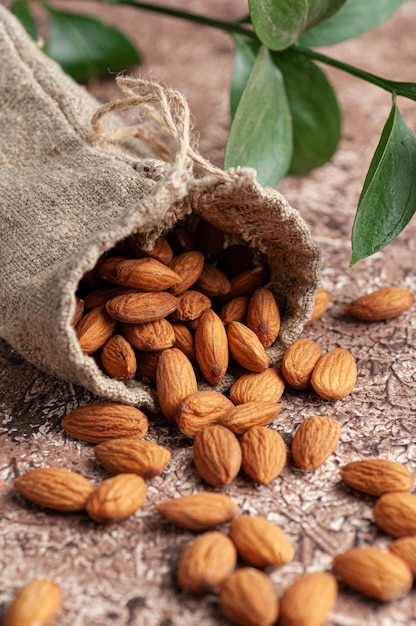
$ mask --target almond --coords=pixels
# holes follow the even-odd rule
[[[338,586],[335,577],[331,574],[327,572],[314,572],[304,574],[295,580],[285,591],[283,595],[280,599],[280,607],[279,624],[282,626],[323,626],[327,621],[328,616],[335,604],[338,593]]]
[[[199,320],[195,335],[195,351],[197,361],[202,373],[208,382],[213,386],[218,385],[224,376],[227,370],[229,357],[227,335],[223,323],[219,317],[212,309],[209,309],[202,314]]]
[[[197,383],[195,373],[191,363],[184,353],[176,348],[171,348],[162,352],[159,359],[156,372],[156,385],[160,407],[163,414],[170,420],[174,420],[176,415],[176,411],[179,404],[186,396],[197,391]]]
[[[194,251],[185,252],[173,258],[169,266],[180,278],[178,282],[170,288],[171,293],[177,296],[190,288],[199,278],[202,272],[204,264],[204,255],[199,251],[192,250]]]
[[[281,403],[255,401],[235,406],[230,409],[220,418],[219,423],[227,428],[236,434],[242,434],[254,426],[264,426],[270,424],[280,412],[282,407]]]
[[[229,409],[233,407],[233,403],[222,393],[212,390],[202,390],[191,394],[185,397],[179,404],[176,411],[175,420],[179,429],[185,434],[190,437],[194,437],[196,433],[209,424],[216,424],[220,419]]]
[[[230,280],[231,287],[228,293],[223,298],[223,302],[229,301],[230,299],[242,296],[251,296],[255,289],[262,286],[266,277],[266,268],[263,266],[257,266],[243,271],[231,277]]]
[[[214,265],[210,263],[205,263],[201,274],[195,285],[198,290],[210,298],[216,298],[227,294],[231,288],[231,284],[226,275]]]
[[[161,350],[172,347],[175,341],[175,334],[171,324],[164,318],[159,320],[138,324],[123,324],[123,331],[124,335],[130,344],[142,351],[146,351]]]
[[[131,515],[140,508],[146,499],[147,491],[146,483],[142,477],[135,474],[119,474],[104,481],[92,492],[87,501],[85,508],[90,518],[99,523],[114,522],[123,520]]]
[[[342,467],[340,471],[342,479],[350,486],[362,492],[375,496],[379,496],[390,492],[409,491],[413,484],[413,475],[405,466],[397,462],[379,458],[373,458],[350,462]]]
[[[177,308],[178,302],[176,297],[167,292],[146,292],[142,293],[132,293],[118,296],[108,301],[105,306],[107,313],[116,320],[124,323],[135,324],[139,324],[159,320],[170,314]]]
[[[270,367],[259,373],[246,373],[239,377],[232,385],[230,391],[230,398],[234,404],[243,404],[248,402],[259,401],[275,402],[279,401],[283,393],[285,386],[285,381],[277,368]]]
[[[260,483],[267,484],[274,480],[282,471],[286,463],[287,457],[285,442],[278,432],[272,429],[261,426],[255,426],[246,431],[241,439],[241,445],[242,459],[241,463],[243,471],[254,481]]]
[[[250,567],[244,567],[234,572],[221,586],[219,599],[221,612],[233,623],[243,626],[273,626],[276,622],[279,612],[279,602],[270,579],[262,572]]]
[[[105,283],[110,283],[115,284],[111,277],[113,269],[117,267],[120,262],[128,260],[126,254],[117,254],[113,256],[104,256],[98,261],[97,266],[98,273]]]
[[[195,433],[193,448],[193,456],[195,468],[200,476],[211,485],[217,487],[221,487],[232,482],[239,472],[241,465],[241,448],[238,440],[232,432],[223,426],[216,424],[211,424]]]
[[[230,577],[236,567],[237,557],[237,552],[233,543],[225,533],[218,531],[210,531],[201,535],[187,546],[179,558],[176,577],[179,587],[195,593],[203,593],[214,589]]]
[[[280,328],[280,314],[279,309],[273,294],[268,288],[260,287],[255,290],[251,296],[248,306],[246,321],[247,326],[256,334],[264,348],[268,348],[274,343],[278,336]]]
[[[378,498],[373,509],[373,515],[375,523],[386,533],[395,537],[400,537],[416,535],[416,495],[402,492],[391,492],[383,495]]]
[[[291,451],[294,462],[300,467],[304,469],[315,469],[324,463],[334,451],[338,443],[340,434],[340,426],[338,421],[333,418],[318,416],[312,416],[305,419],[296,431],[292,441]]]
[[[406,562],[412,572],[413,576],[416,576],[416,536],[412,536],[408,537],[403,537],[396,539],[390,543],[389,547],[389,551],[401,558]]]
[[[110,300],[120,295],[126,295],[131,293],[135,293],[135,290],[123,287],[117,286],[112,287],[108,285],[107,286],[98,288],[91,291],[86,294],[84,300],[85,305],[85,309],[91,309],[96,307],[103,306]]]
[[[291,345],[285,352],[282,358],[281,368],[284,378],[290,385],[296,389],[305,389],[310,386],[312,373],[318,361],[322,355],[321,347],[314,341],[307,338],[300,338]]]
[[[235,321],[244,322],[246,317],[250,296],[242,296],[234,298],[225,304],[224,304],[220,310],[220,316],[225,326],[231,321]]]
[[[68,512],[80,511],[84,508],[87,500],[94,488],[88,480],[78,473],[61,468],[53,467],[39,468],[31,470],[20,476],[14,482],[14,486],[17,491],[26,498],[38,505],[59,511]]]
[[[75,309],[70,324],[75,327],[82,317],[84,312],[85,304],[84,300],[77,296],[75,296]]]
[[[169,265],[172,260],[174,253],[168,241],[162,236],[158,237],[149,249],[144,241],[142,233],[134,233],[129,236],[127,241],[129,248],[134,255],[138,257],[142,257],[144,256],[156,259],[165,265]]]
[[[349,351],[343,348],[335,348],[322,356],[318,361],[313,370],[311,378],[311,385],[319,396],[325,399],[333,401],[343,398],[350,394],[355,385],[357,377],[357,368],[354,358]]]
[[[148,419],[142,411],[136,408],[116,402],[98,401],[78,407],[69,412],[62,420],[61,424],[66,433],[77,439],[93,443],[100,443],[110,439],[126,437],[144,437],[148,430]]]
[[[159,261],[149,257],[146,258],[121,260],[117,263],[112,263],[111,270],[103,274],[103,265],[101,269],[101,274],[108,282],[119,284],[125,287],[146,291],[156,292],[163,291],[175,284],[180,280],[180,276],[171,269]]]
[[[238,507],[236,503],[225,494],[206,492],[200,492],[200,493],[182,496],[177,498],[173,498],[157,505],[156,508],[159,513],[169,521],[180,527],[197,531],[205,530],[214,526],[228,522],[234,518],[238,511]]]
[[[171,314],[170,319],[175,322],[184,322],[199,319],[202,313],[211,307],[211,300],[204,294],[196,290],[189,289],[177,296],[178,302],[178,308]]]
[[[94,452],[97,459],[109,472],[114,474],[125,473],[133,473],[138,475],[147,480],[152,478],[162,473],[172,457],[168,449],[154,442],[146,441],[136,437],[126,437],[121,439],[112,439],[101,443],[95,447]]]
[[[180,349],[192,362],[195,358],[195,349],[194,338],[192,334],[185,324],[172,322],[171,325],[173,329],[175,337],[175,341],[173,347]]]
[[[393,601],[403,597],[410,591],[413,583],[413,576],[407,564],[399,557],[392,553],[387,552],[375,547],[356,547],[336,556],[333,561],[333,571],[343,582],[358,591],[370,597],[384,601]]]
[[[305,326],[309,325],[315,321],[321,318],[327,310],[329,306],[330,300],[330,295],[327,290],[320,286],[315,295],[314,304],[310,319],[305,322]]]
[[[227,324],[226,330],[228,339],[229,350],[232,356],[242,367],[250,371],[261,372],[269,367],[269,358],[263,346],[255,333],[241,322],[232,321]]]
[[[106,313],[105,308],[102,306],[93,309],[81,318],[77,324],[75,329],[81,350],[86,354],[91,354],[101,348],[114,333],[116,326],[116,321]]]
[[[61,591],[59,585],[52,581],[47,579],[36,579],[24,585],[17,594],[7,611],[2,622],[2,626],[47,626],[55,620],[61,608]]]
[[[249,564],[259,568],[281,565],[292,560],[294,553],[294,549],[286,535],[282,530],[263,517],[247,515],[243,515],[231,521],[230,530],[230,537],[235,544],[239,555]]]
[[[121,335],[113,335],[102,348],[101,357],[102,366],[106,373],[111,377],[124,382],[128,382],[134,378],[137,369],[136,358],[134,351],[130,343]]]
[[[378,321],[390,319],[400,315],[411,307],[415,300],[415,296],[413,292],[407,288],[395,287],[385,287],[364,295],[352,301],[345,306],[345,312],[352,317],[359,320],[368,321]]]

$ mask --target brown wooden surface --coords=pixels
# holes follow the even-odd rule
[[[224,491],[239,503],[240,511],[263,515],[284,529],[295,546],[295,559],[283,567],[268,571],[278,594],[301,572],[329,569],[333,555],[354,545],[388,545],[390,538],[377,530],[372,520],[373,498],[356,494],[341,483],[338,468],[349,461],[375,455],[399,461],[416,471],[416,437],[415,418],[416,360],[415,308],[390,322],[359,323],[345,317],[342,305],[358,295],[382,286],[399,285],[415,290],[416,224],[414,220],[394,243],[381,252],[349,269],[351,227],[362,183],[392,102],[388,93],[334,70],[329,70],[344,116],[343,135],[338,152],[330,164],[305,176],[286,178],[278,187],[305,218],[322,250],[322,282],[331,294],[331,306],[321,321],[304,329],[303,335],[316,340],[325,351],[338,346],[348,348],[356,358],[359,372],[356,388],[350,396],[333,404],[322,400],[309,390],[298,393],[285,391],[282,411],[274,425],[289,444],[295,427],[308,415],[318,414],[336,417],[341,423],[341,439],[335,454],[315,472],[302,472],[289,461],[281,476],[268,486],[257,486],[241,475]],[[97,484],[107,476],[94,459],[91,444],[81,444],[64,435],[59,421],[69,410],[92,399],[86,391],[42,374],[19,357],[6,343],[0,342],[0,420],[1,432],[0,467],[0,615],[21,584],[37,577],[50,577],[62,586],[64,607],[56,623],[62,626],[227,626],[219,612],[216,594],[199,597],[177,590],[174,578],[175,563],[181,550],[194,535],[171,526],[157,515],[155,504],[171,497],[199,491],[207,487],[197,476],[192,463],[191,443],[160,417],[152,417],[148,439],[164,444],[172,451],[172,462],[162,475],[148,482],[149,496],[142,509],[123,523],[105,526],[92,523],[84,514],[61,514],[43,510],[23,500],[12,488],[14,477],[33,467],[56,465],[79,471]],[[143,52],[144,64],[137,72],[141,75],[154,77],[182,91],[190,103],[201,153],[220,166],[228,127],[228,88],[232,64],[232,41],[226,33],[127,8],[107,9],[106,14],[136,40]],[[407,0],[395,16],[369,34],[327,50],[331,54],[390,79],[415,81],[415,47],[416,1]],[[416,624],[416,592],[399,601],[384,604],[364,598],[341,585],[339,598],[327,625],[332,626],[402,626]],[[220,0],[169,3],[230,19],[243,16],[247,3],[235,0],[225,4]],[[102,101],[117,96],[117,89],[111,79],[89,85],[92,92]],[[416,130],[416,104],[399,98],[397,102],[409,126]],[[85,11],[96,4],[84,2]]]

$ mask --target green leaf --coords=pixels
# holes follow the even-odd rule
[[[53,9],[48,5],[47,7],[51,17],[51,26],[48,40],[45,46],[44,51],[62,66],[65,71],[78,81],[84,81],[91,77],[102,76],[121,71],[140,62],[139,53],[130,41],[121,33],[111,26],[93,18],[80,15],[67,13]]]
[[[19,20],[22,24],[30,36],[34,41],[38,41],[38,32],[36,24],[34,19],[30,10],[29,4],[27,0],[18,0],[11,6],[10,10]]]
[[[292,149],[292,124],[282,75],[271,59],[269,51],[265,47],[261,47],[252,69],[249,79],[240,100],[230,131],[225,152],[225,167],[249,166],[257,169],[258,179],[263,185],[275,186],[286,173],[290,164]]]
[[[249,0],[249,4],[251,19],[254,29],[261,42],[271,50],[282,50],[287,48],[295,42],[303,32],[322,21],[327,19],[338,10],[346,0]]]
[[[357,36],[370,30],[385,20],[391,15],[403,4],[404,0],[347,0],[340,10],[328,20],[316,26],[311,30],[305,33],[301,36],[300,41],[303,45],[312,46],[322,46],[331,45]]]
[[[238,35],[234,35],[235,47],[235,52],[230,94],[230,109],[231,117],[234,118],[240,99],[246,85],[256,58],[260,44],[249,41]]]
[[[307,58],[289,51],[273,53],[272,58],[282,72],[293,122],[293,154],[289,173],[294,174],[302,174],[329,161],[336,150],[340,138],[341,128],[341,115],[335,92],[322,71],[317,65]]]
[[[405,122],[394,100],[393,105],[368,171],[360,197],[352,232],[352,256],[350,266],[382,249],[398,236],[411,219],[416,211],[416,137]]]

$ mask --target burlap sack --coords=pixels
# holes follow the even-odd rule
[[[100,107],[84,88],[75,83],[31,41],[15,18],[0,6],[0,201],[1,205],[0,314],[0,335],[31,362],[41,369],[86,388],[98,396],[154,409],[158,407],[153,390],[139,380],[125,384],[104,375],[91,357],[81,353],[71,322],[75,307],[75,293],[81,277],[94,266],[101,255],[133,231],[140,231],[149,245],[160,234],[165,233],[180,219],[192,211],[229,233],[237,236],[268,257],[271,273],[270,287],[279,298],[283,313],[280,337],[269,351],[272,363],[276,363],[285,347],[297,338],[310,314],[319,280],[319,251],[301,217],[276,190],[261,187],[252,168],[237,168],[225,172],[209,164],[190,146],[189,109],[180,94],[156,83],[124,77],[118,80],[122,95],[120,100]],[[127,109],[134,111],[135,123],[127,125],[115,112]]]

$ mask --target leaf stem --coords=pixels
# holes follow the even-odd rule
[[[336,68],[344,71],[369,83],[377,86],[393,94],[400,95],[416,101],[416,83],[402,82],[388,80],[346,63],[320,53],[308,47],[299,44],[295,44],[291,47],[293,51],[299,53]]]
[[[142,2],[138,0],[107,0],[111,4],[128,5],[182,19],[184,19],[202,24],[230,32],[236,33],[247,36],[251,38],[258,39],[252,30],[243,26],[238,22],[229,22],[215,19],[199,14],[178,9],[175,9],[161,5],[156,5],[146,2]]]

